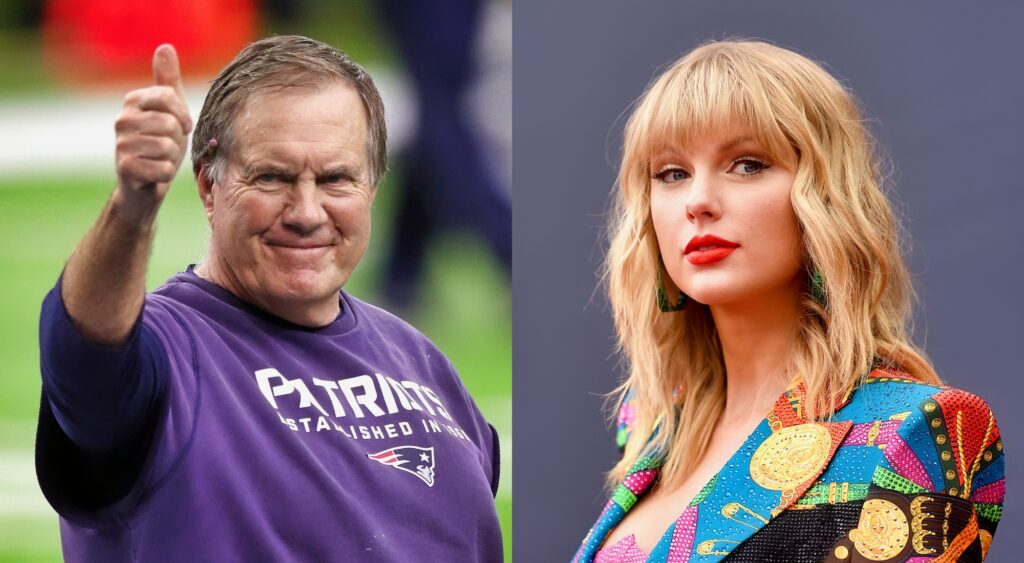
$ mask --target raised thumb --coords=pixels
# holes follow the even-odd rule
[[[157,85],[170,86],[176,89],[180,95],[184,98],[184,86],[182,80],[179,62],[175,48],[169,44],[162,44],[155,49],[153,57],[153,72],[154,80]]]

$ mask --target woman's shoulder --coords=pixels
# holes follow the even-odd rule
[[[875,369],[852,390],[848,401],[837,413],[841,418],[856,422],[894,418],[906,419],[914,414],[930,421],[937,419],[960,419],[960,425],[987,424],[993,416],[990,407],[984,399],[968,391],[951,386],[921,381],[906,373],[890,370]]]
[[[936,513],[937,522],[949,521],[951,509],[961,510],[965,516],[973,510],[982,554],[987,550],[1001,515],[1005,489],[1003,444],[996,418],[988,404],[979,396],[955,387],[923,383],[905,374],[878,370],[869,375],[853,392],[848,403],[836,413],[835,419],[854,422],[845,444],[863,448],[879,448],[878,464],[871,477],[871,486],[877,498],[893,499],[895,494],[906,500],[912,514],[923,513],[932,505],[943,508],[944,512]]]

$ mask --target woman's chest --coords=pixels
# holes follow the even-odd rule
[[[660,481],[655,483],[638,501],[609,535],[604,544],[610,546],[630,535],[634,536],[637,547],[649,553],[679,518],[684,508],[698,503],[716,482],[720,472],[742,445],[745,440],[735,438],[739,434],[734,428],[724,428],[715,431],[713,439],[696,464],[692,464],[673,482]]]

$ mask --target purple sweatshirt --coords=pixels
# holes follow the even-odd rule
[[[427,338],[393,315],[341,293],[342,314],[326,328],[310,329],[291,324],[244,303],[225,290],[196,276],[189,268],[146,297],[142,316],[124,347],[108,348],[85,341],[73,326],[60,297],[60,282],[44,301],[40,329],[43,392],[37,440],[37,473],[44,494],[59,514],[63,548],[66,561],[316,561],[487,562],[502,560],[501,536],[493,498],[498,482],[498,446],[496,434],[479,412],[448,361]]]

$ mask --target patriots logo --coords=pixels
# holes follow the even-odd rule
[[[401,446],[366,455],[368,458],[414,475],[420,479],[430,487],[434,484],[434,447],[425,448],[413,446]]]

